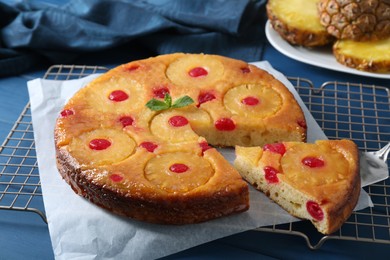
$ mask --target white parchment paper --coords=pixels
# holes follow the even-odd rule
[[[61,178],[56,166],[53,131],[56,119],[63,106],[72,95],[99,75],[93,75],[77,80],[60,81],[37,79],[28,82],[36,149],[45,208],[53,248],[56,259],[151,259],[165,256],[220,238],[262,226],[298,221],[270,200],[260,192],[250,188],[250,210],[243,213],[199,224],[179,226],[158,225],[141,222],[117,216],[98,207],[79,196],[75,194],[68,184]],[[274,70],[268,62],[258,62],[254,64],[268,71],[285,84],[295,96],[303,109],[306,117],[308,128],[308,143],[318,139],[326,139],[326,137],[305,106],[292,85],[282,74]],[[372,205],[369,196],[362,190],[357,210]],[[231,163],[234,159],[234,149],[222,149],[223,153]]]

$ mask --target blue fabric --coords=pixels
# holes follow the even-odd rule
[[[262,50],[265,40],[264,29],[265,13],[264,8],[265,0],[184,0],[70,0],[63,4],[58,1],[19,1],[13,2],[0,0],[0,24],[1,28],[0,55],[0,76],[19,73],[46,60],[50,63],[70,63],[82,54],[91,53],[101,53],[106,50],[125,46],[128,51],[141,50],[142,54],[135,53],[134,57],[151,56],[173,52],[208,53],[218,54],[249,61],[261,60]]]

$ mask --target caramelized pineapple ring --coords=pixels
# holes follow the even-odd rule
[[[339,152],[331,147],[326,145],[310,144],[301,143],[287,148],[286,152],[281,159],[281,163],[282,171],[286,179],[290,179],[296,186],[318,186],[328,184],[337,183],[347,178],[346,173],[348,173],[348,163],[344,156]]]
[[[279,93],[277,93],[274,89],[260,85],[255,85],[252,84],[248,85],[243,85],[233,88],[227,92],[224,98],[224,104],[227,109],[236,115],[247,117],[265,118],[266,117],[275,114],[279,110],[282,105],[282,100]]]
[[[155,116],[152,120],[150,124],[150,129],[153,135],[161,139],[169,142],[176,143],[186,141],[197,141],[199,137],[194,131],[198,129],[202,130],[203,128],[207,128],[211,123],[211,119],[207,112],[204,111],[193,106],[189,106],[181,109],[167,110]]]
[[[212,57],[204,55],[187,55],[177,59],[169,65],[166,71],[166,75],[173,84],[180,86],[186,86],[184,87],[192,86],[201,88],[213,85],[214,83],[222,78],[224,74],[224,67],[221,61]]]
[[[144,89],[139,83],[129,78],[123,77],[110,77],[102,82],[102,80],[92,83],[94,86],[89,87],[85,94],[85,96],[89,102],[89,105],[97,111],[104,113],[115,111],[118,113],[128,113],[143,106],[146,102],[146,97]]]
[[[205,184],[214,174],[214,170],[209,161],[201,157],[191,153],[181,152],[174,152],[170,153],[166,153],[153,158],[146,163],[145,172],[145,178],[159,188],[168,192],[187,192]]]
[[[81,165],[85,164],[96,165],[105,165],[117,163],[129,157],[134,151],[136,144],[133,139],[121,131],[110,129],[98,129],[84,133],[77,137],[73,138],[69,145],[69,151],[73,156]]]

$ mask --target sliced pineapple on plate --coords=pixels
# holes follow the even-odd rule
[[[325,45],[333,41],[333,37],[329,35],[325,28],[321,25],[317,5],[320,0],[269,0],[267,4],[267,15],[274,29],[287,41],[292,44],[304,46],[308,47],[321,46]]]
[[[340,40],[335,43],[333,47],[333,52],[338,62],[347,66],[355,69],[373,72],[386,73],[390,73],[390,36],[386,39],[375,41],[360,42],[349,40]]]

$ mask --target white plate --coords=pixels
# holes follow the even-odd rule
[[[315,66],[333,70],[358,75],[372,77],[377,78],[390,79],[390,74],[373,73],[356,70],[345,66],[337,62],[337,61],[333,55],[330,47],[316,48],[314,49],[297,46],[292,46],[279,35],[272,27],[269,21],[267,21],[265,29],[266,35],[267,38],[273,47],[283,54],[293,59]]]

